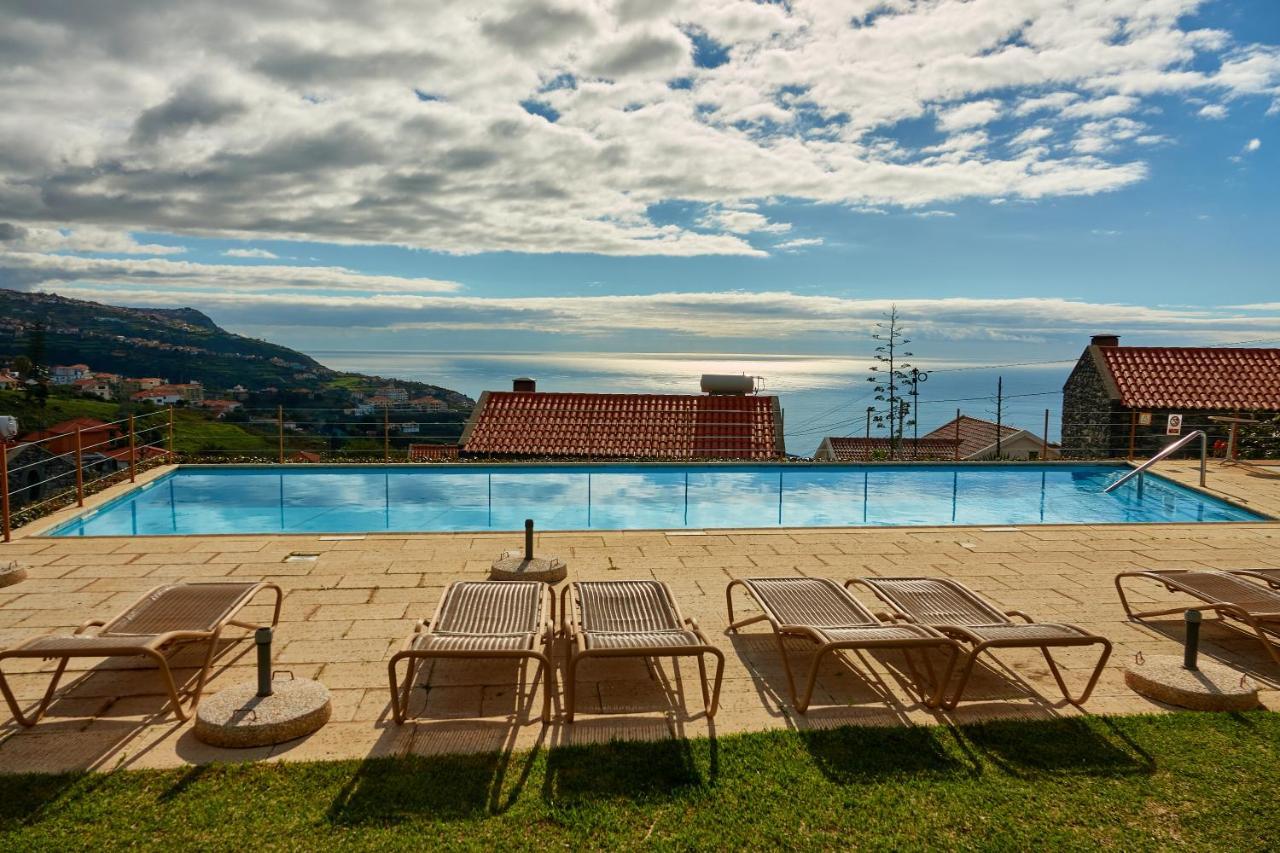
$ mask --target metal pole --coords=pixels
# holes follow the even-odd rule
[[[389,462],[389,407],[384,406],[384,464]]]
[[[9,488],[8,479],[7,441],[0,439],[0,526],[4,542],[9,542],[11,537]]]
[[[1042,437],[1042,443],[1041,458],[1043,460],[1048,458],[1048,437],[1050,410],[1046,408],[1044,416],[1044,427]]]
[[[1137,410],[1131,410],[1130,426],[1128,452],[1127,459],[1132,460],[1135,454],[1136,434],[1137,419],[1138,415]]]
[[[1200,467],[1199,484],[1201,488],[1205,488],[1206,482],[1207,452],[1207,435],[1203,430],[1199,430],[1201,448]]]
[[[1202,616],[1201,611],[1194,609],[1189,609],[1184,613],[1186,637],[1184,648],[1184,668],[1193,671],[1197,671],[1197,660],[1199,639]]]
[[[130,414],[128,419],[129,427],[129,475],[131,483],[136,481],[136,472],[137,468],[136,459],[136,443],[135,416]]]
[[[960,458],[960,448],[961,416],[961,410],[957,407],[955,423],[955,437],[954,460],[959,462]]]
[[[874,407],[867,407],[866,412],[866,438],[869,442],[871,435],[871,423]]]
[[[996,437],[996,459],[999,460],[1002,455],[1002,403],[1003,399],[1002,388],[1002,376],[998,378],[997,392],[996,419],[997,428]]]
[[[278,405],[277,417],[278,429],[278,460],[281,465],[285,462],[284,448],[284,436],[283,413],[282,405]]]
[[[167,464],[173,464],[174,460],[174,411],[172,406],[168,406],[167,452]]]
[[[77,427],[75,431],[75,453],[77,507],[84,507],[84,486],[82,456],[82,441],[81,428]]]
[[[534,523],[533,519],[526,519],[524,523],[524,561],[532,561],[534,552]]]
[[[271,660],[271,650],[273,630],[269,627],[260,627],[255,630],[255,642],[257,650],[258,697],[266,697],[272,695]]]

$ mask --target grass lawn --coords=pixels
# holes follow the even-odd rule
[[[214,766],[168,771],[123,771],[102,775],[0,777],[0,849],[333,849],[692,848],[1094,848],[1260,849],[1275,842],[1280,810],[1274,787],[1280,751],[1280,715],[1260,712],[1238,715],[1193,714],[996,723],[956,728],[856,728],[740,735],[709,740],[619,744],[461,757],[421,757],[316,763]]]

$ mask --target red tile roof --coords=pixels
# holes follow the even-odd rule
[[[826,438],[836,462],[864,462],[890,459],[891,445],[889,438],[841,437]],[[921,437],[917,443],[908,436],[901,441],[893,458],[898,461],[949,461],[955,459],[955,439],[942,439],[934,437]]]
[[[1119,393],[1120,402],[1127,408],[1270,411],[1280,410],[1280,349],[1140,347],[1098,347],[1101,357]]]
[[[991,421],[962,415],[959,419],[960,458],[963,459],[994,444],[997,436],[997,424]],[[954,443],[956,436],[956,418],[927,434],[928,439],[949,439]],[[998,429],[1002,438],[1022,431],[1022,429],[1002,423]]]
[[[776,396],[720,396],[522,392],[485,392],[474,411],[463,439],[464,454],[570,458],[697,459],[773,459],[785,455]]]

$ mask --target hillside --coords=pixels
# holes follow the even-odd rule
[[[383,382],[381,378],[333,371],[297,350],[227,332],[199,311],[190,308],[172,309],[126,308],[46,294],[0,289],[0,364],[28,352],[35,328],[44,326],[44,351],[42,359],[44,365],[86,363],[94,370],[136,377],[162,377],[174,382],[198,381],[214,391],[240,384],[253,391],[268,387],[346,392],[360,388],[371,388]],[[432,395],[454,409],[469,409],[474,402],[458,392],[425,383],[397,380],[397,384],[415,395]]]

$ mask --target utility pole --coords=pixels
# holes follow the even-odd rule
[[[872,417],[875,410],[875,406],[868,406],[866,409],[866,438],[869,442],[871,435],[871,429]],[[870,452],[868,447],[868,453]]]
[[[997,426],[996,445],[996,457],[998,461],[1002,456],[1002,402],[1003,398],[1002,389],[1002,377],[998,377],[996,407],[996,422]]]
[[[914,367],[911,370],[911,384],[913,431],[913,454],[918,461],[918,427],[919,409],[918,398],[919,392],[918,388],[919,384],[928,380],[929,373]]]

